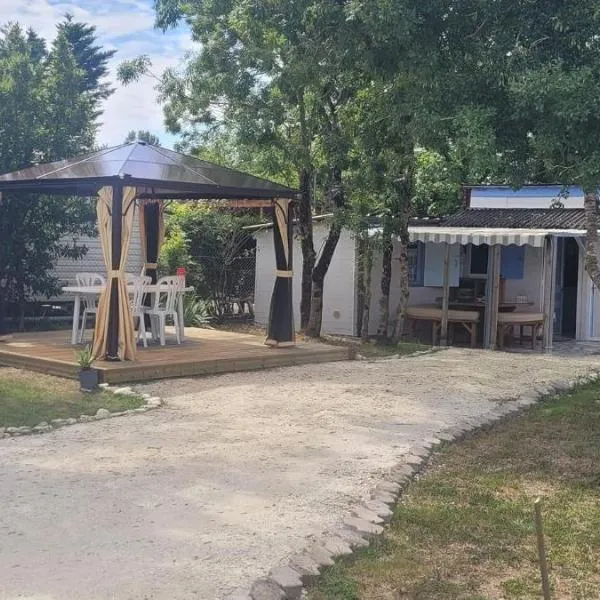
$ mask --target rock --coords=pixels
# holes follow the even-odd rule
[[[360,548],[364,548],[369,546],[369,541],[364,537],[360,534],[354,530],[350,529],[346,527],[342,527],[334,532],[335,535],[340,538],[347,542],[352,549],[355,550]]]
[[[5,430],[6,433],[13,434],[17,432],[18,430],[18,428],[16,427],[7,427]]]
[[[87,415],[84,414],[79,417],[79,422],[83,422],[81,423],[88,422],[94,420],[94,417]]]
[[[377,490],[371,494],[371,499],[384,503],[389,506],[396,504],[397,497],[385,492],[380,490]]]
[[[419,445],[412,448],[411,447],[410,453],[415,456],[422,458],[427,458],[431,453],[431,452],[430,448],[425,446],[426,445]]]
[[[142,398],[147,400],[148,399],[152,397],[151,394],[145,393],[140,394],[140,395]]]
[[[319,567],[319,571],[326,567],[332,566],[334,564],[334,560],[332,558],[332,553],[323,546],[316,544],[312,546],[307,550],[309,555]]]
[[[69,418],[65,420],[67,425],[72,425],[78,422],[76,418]]]
[[[61,427],[67,424],[67,420],[65,419],[53,419],[52,418],[51,423],[53,426],[54,427]]]
[[[379,536],[383,533],[383,528],[379,525],[372,523],[356,517],[345,518],[344,523],[347,527],[356,531],[360,534],[372,538]]]
[[[292,556],[289,562],[290,567],[299,573],[302,582],[305,586],[310,585],[315,582],[320,573],[320,565],[307,553],[301,553]]]
[[[269,577],[281,588],[282,588],[287,598],[291,600],[299,600],[302,594],[303,585],[299,573],[290,567],[288,566],[279,566],[272,569],[269,573]]]
[[[250,597],[254,600],[285,600],[286,596],[282,589],[272,580],[267,578],[262,578],[256,580],[253,584],[250,591]]]
[[[252,600],[252,599],[248,592],[246,591],[242,588],[238,588],[235,590],[230,594],[226,597],[226,600]]]
[[[134,394],[134,393],[130,387],[121,387],[113,390],[114,395],[115,394],[128,395]]]
[[[33,429],[31,430],[36,433],[44,433],[52,430],[53,428],[48,423],[44,422],[43,422],[31,428]]]
[[[115,417],[119,417],[125,415],[123,414],[127,414],[124,412],[112,412],[114,413],[110,413],[110,416],[114,418]]]
[[[150,397],[145,400],[146,405],[150,407],[160,407],[162,404],[162,400],[158,397]]]
[[[382,518],[374,512],[370,510],[363,506],[358,505],[352,509],[352,515],[359,518],[376,524],[380,524],[384,522]]]
[[[332,557],[336,558],[352,554],[352,549],[346,540],[337,536],[332,536],[324,539],[322,543],[324,548],[331,553]]]
[[[134,414],[135,413],[139,413],[146,412],[148,409],[149,408],[144,406],[142,407],[141,407],[133,409]]]
[[[110,411],[104,408],[99,408],[95,414],[95,418],[99,420],[109,418],[111,415]]]
[[[383,481],[377,484],[376,489],[381,490],[394,495],[398,495],[401,489],[400,484],[390,481]]]
[[[97,386],[100,388],[105,390],[109,388],[109,384],[107,383],[101,383]]]
[[[393,515],[393,511],[384,503],[378,502],[374,500],[367,500],[365,504],[366,509],[374,513],[380,517],[384,522],[389,522]]]
[[[23,434],[27,434],[31,432],[31,427],[25,426],[21,426],[17,428],[17,431]],[[45,426],[49,425],[46,423],[48,422],[42,422],[38,425]]]

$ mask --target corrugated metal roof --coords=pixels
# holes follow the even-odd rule
[[[559,208],[535,209],[471,208],[448,217],[441,223],[441,227],[482,228],[500,228],[562,230],[585,230],[585,214],[583,209],[565,209]]]

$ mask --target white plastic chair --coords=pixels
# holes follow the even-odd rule
[[[177,276],[167,276],[159,279],[156,285],[153,307],[145,311],[150,317],[153,324],[153,331],[157,332],[154,325],[158,320],[158,330],[160,337],[160,342],[163,347],[166,343],[165,334],[166,318],[170,316],[174,322],[177,344],[181,343],[180,327],[177,304],[179,295],[182,291],[183,285],[182,279]]]
[[[81,299],[83,310],[80,330],[79,335],[79,342],[82,343],[83,341],[88,315],[93,314],[97,316],[99,296],[98,294],[82,294]],[[91,286],[106,286],[106,279],[100,274],[96,273],[76,273],[75,277],[78,286],[88,287]]]
[[[151,283],[151,276],[136,276],[135,280],[133,283],[133,293],[130,297],[130,306],[133,318],[139,318],[139,323],[137,335],[137,340],[141,336],[144,347],[147,347],[147,341],[145,323],[145,316],[147,308],[144,304],[144,299],[147,292],[147,288]]]

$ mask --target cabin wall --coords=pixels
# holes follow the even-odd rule
[[[356,284],[355,280],[356,272],[355,240],[349,230],[343,230],[325,278],[323,308],[322,333],[345,335],[355,335]],[[275,280],[275,261],[272,228],[254,233],[257,243],[256,254],[255,304],[254,308],[256,324],[267,325],[269,315],[271,296]],[[302,254],[299,240],[295,237],[293,248],[293,273],[294,318],[297,328],[300,323],[300,311],[302,268]],[[315,250],[320,253],[328,234],[328,224],[315,223],[313,231]]]
[[[106,274],[106,270],[99,236],[92,237],[88,236],[81,236],[76,239],[76,243],[87,248],[86,254],[79,260],[62,257],[57,259],[50,273],[59,280],[61,286],[75,284],[75,273],[88,272]],[[131,237],[126,272],[140,275],[143,264],[138,216],[136,212]],[[72,300],[70,296],[61,295],[50,299],[60,301]],[[73,243],[73,236],[64,238],[64,243]],[[46,300],[41,297],[37,300]]]

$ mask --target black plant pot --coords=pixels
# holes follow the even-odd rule
[[[90,392],[94,391],[98,388],[99,380],[99,373],[97,369],[93,368],[84,368],[80,370],[79,375],[80,389],[84,392]]]

